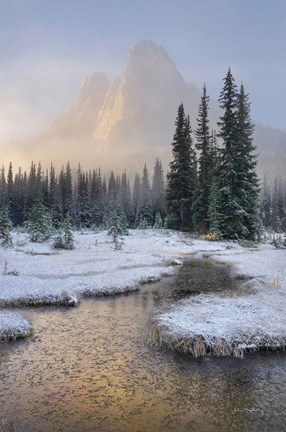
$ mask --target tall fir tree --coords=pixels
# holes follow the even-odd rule
[[[186,117],[185,129],[186,145],[188,149],[190,161],[190,165],[189,170],[190,170],[191,192],[191,207],[192,207],[194,199],[194,195],[196,188],[197,190],[198,176],[198,168],[197,170],[198,165],[197,156],[195,148],[192,137],[192,133],[193,133],[190,120],[190,116],[188,114]],[[192,221],[192,219],[190,223],[193,228]]]
[[[224,111],[218,123],[219,129],[219,136],[222,140],[223,145],[222,149],[220,169],[220,175],[218,180],[219,196],[219,212],[222,216],[221,220],[220,229],[223,237],[229,239],[236,239],[243,238],[245,233],[245,228],[244,224],[246,213],[240,203],[241,185],[239,181],[239,173],[241,169],[241,152],[239,148],[238,133],[237,98],[237,88],[232,74],[229,68],[227,74],[224,80],[224,86],[219,98],[220,108]]]
[[[13,196],[13,225],[18,226],[22,225],[25,215],[25,211],[26,189],[26,185],[22,171],[20,167],[17,173],[16,173],[14,181]]]
[[[189,122],[186,118],[183,103],[178,108],[176,121],[175,122],[175,131],[172,144],[172,149],[173,159],[170,164],[170,169],[167,175],[167,189],[166,193],[167,205],[167,215],[166,226],[170,228],[182,230],[190,230],[192,226],[191,213],[193,190],[194,168],[192,161],[192,149],[191,128]]]
[[[91,222],[94,226],[99,227],[102,223],[104,211],[103,192],[102,182],[100,169],[98,171],[93,169],[91,180],[90,192],[91,214]]]
[[[151,189],[149,177],[149,173],[145,162],[142,175],[140,193],[139,207],[136,216],[136,226],[141,229],[142,228],[153,227],[153,215],[151,197]]]
[[[7,204],[2,202],[1,204],[0,202],[0,246],[4,247],[5,248],[12,247],[13,245],[11,234],[12,224],[9,215],[8,208]]]
[[[153,176],[152,180],[151,195],[153,211],[155,215],[159,213],[162,219],[165,215],[166,208],[165,199],[165,190],[164,173],[163,169],[162,164],[159,158],[157,158],[155,163]]]
[[[196,147],[200,155],[198,161],[199,167],[198,174],[197,187],[195,191],[192,209],[193,215],[193,223],[195,228],[202,234],[207,234],[210,225],[208,211],[210,203],[210,195],[212,180],[211,175],[212,167],[212,163],[210,141],[209,118],[208,119],[209,103],[209,97],[206,90],[206,85],[204,85],[201,100],[199,107],[197,122],[197,129],[195,130],[196,142]]]
[[[7,185],[5,173],[5,168],[3,165],[1,169],[0,180],[0,203],[6,203],[7,205]]]
[[[108,183],[108,201],[111,206],[114,201],[116,201],[117,197],[117,184],[115,176],[113,171],[111,171],[111,172]]]
[[[243,210],[244,217],[243,224],[243,232],[241,233],[241,237],[249,240],[257,240],[260,234],[261,224],[259,214],[259,191],[260,193],[259,180],[256,172],[257,160],[257,155],[254,153],[256,148],[253,144],[253,140],[254,126],[251,121],[249,96],[245,93],[243,84],[241,86],[238,95],[237,118],[237,138],[238,142],[237,149],[237,160],[238,164],[237,171],[240,200],[240,204]]]
[[[208,214],[209,227],[208,228],[209,233],[215,235],[215,238],[220,238],[221,236],[220,228],[222,215],[219,211],[219,197],[218,180],[219,176],[220,156],[220,149],[218,149],[216,132],[213,129],[210,136],[210,164],[209,181],[211,185],[210,188]]]
[[[76,189],[75,200],[75,213],[74,218],[76,226],[80,228],[89,227],[91,223],[91,212],[90,199],[89,184],[89,180],[88,173],[82,171],[80,165],[78,166],[77,175]]]
[[[70,216],[73,212],[73,185],[72,170],[70,166],[70,165],[69,161],[66,165],[66,168],[62,167],[61,171],[59,175],[59,180],[58,185],[61,197],[61,200],[63,212],[63,216],[65,217],[69,212]]]
[[[51,233],[51,220],[50,215],[47,209],[43,203],[43,197],[41,192],[37,197],[33,206],[28,216],[28,219],[26,223],[26,227],[28,232],[30,236],[31,241],[36,242],[40,242],[46,240],[50,237]]]
[[[141,188],[141,181],[140,176],[138,172],[135,172],[134,182],[133,186],[132,195],[132,199],[134,203],[136,210],[137,210],[140,204]]]

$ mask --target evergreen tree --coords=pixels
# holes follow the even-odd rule
[[[159,213],[158,211],[155,216],[155,223],[154,221],[153,229],[159,229],[163,228],[163,221],[161,215],[160,211]]]
[[[254,126],[251,121],[249,96],[245,92],[242,84],[238,96],[238,103],[237,114],[238,118],[237,131],[238,146],[237,147],[237,158],[238,164],[237,171],[238,175],[237,178],[239,186],[240,204],[244,212],[243,231],[240,237],[255,241],[259,236],[260,230],[259,205],[259,180],[256,173],[257,157],[255,153],[256,148],[253,144],[253,138]]]
[[[286,214],[285,207],[285,203],[283,193],[283,189],[281,179],[278,181],[278,210],[279,218],[281,222],[282,231],[286,230],[284,228],[285,223],[284,221]]]
[[[176,126],[172,146],[173,159],[170,164],[170,169],[167,175],[167,192],[166,196],[167,200],[167,227],[175,229],[187,230],[191,229],[191,212],[193,189],[192,179],[194,178],[194,168],[192,165],[192,149],[191,130],[190,125],[186,118],[183,104],[181,104],[178,109],[175,125]]]
[[[189,168],[190,172],[191,190],[191,208],[192,208],[194,197],[195,190],[197,189],[198,176],[197,167],[197,157],[195,149],[193,143],[192,134],[192,130],[190,120],[190,116],[188,115],[186,116],[185,131],[186,147],[187,147],[190,159],[190,164]],[[192,226],[192,219],[191,217],[190,225]]]
[[[55,205],[58,200],[59,202],[58,189],[57,180],[55,172],[55,168],[54,167],[51,163],[49,181],[48,200],[48,204],[51,209],[54,205]]]
[[[36,166],[34,162],[33,161],[31,162],[30,171],[27,180],[27,191],[26,208],[26,212],[29,213],[35,201],[35,199],[37,195],[37,183],[36,170]]]
[[[8,207],[9,215],[11,220],[14,221],[15,216],[14,199],[14,185],[13,174],[12,163],[10,162],[8,171],[7,180],[7,191]]]
[[[219,136],[223,140],[223,145],[221,157],[220,174],[218,182],[219,194],[219,211],[222,216],[220,230],[224,238],[233,239],[243,238],[245,234],[245,228],[244,224],[246,212],[240,204],[241,184],[239,181],[239,171],[241,170],[240,161],[241,163],[238,135],[237,100],[237,90],[235,82],[230,69],[229,69],[224,80],[224,86],[219,98],[220,106],[223,111],[223,115],[220,118],[218,125],[220,129]]]
[[[36,242],[47,240],[51,234],[51,221],[50,216],[47,211],[43,203],[43,198],[41,193],[37,198],[33,207],[31,211],[28,216],[28,219],[26,223],[26,227],[28,232],[30,236],[31,241]]]
[[[277,179],[275,179],[274,183],[272,199],[271,212],[271,226],[274,231],[278,233],[282,233],[282,229],[281,212],[280,205],[279,188]]]
[[[60,200],[62,204],[63,214],[64,218],[68,213],[71,215],[73,211],[73,189],[72,172],[69,161],[65,168],[65,170],[63,166],[59,175],[59,184],[58,184],[60,195]]]
[[[220,228],[222,216],[219,211],[219,200],[220,196],[218,186],[219,173],[220,159],[220,150],[218,149],[217,142],[216,134],[213,129],[210,138],[210,161],[209,174],[210,184],[211,184],[209,197],[208,216],[209,225],[208,230],[210,234],[214,234],[216,238],[220,238],[221,236]]]
[[[270,188],[265,176],[264,175],[263,187],[261,196],[260,209],[260,213],[263,226],[268,229],[271,227],[271,206],[272,208],[271,197]]]
[[[13,225],[22,225],[24,221],[25,215],[26,189],[26,183],[20,167],[14,179],[13,196]]]
[[[91,223],[91,209],[90,202],[89,198],[90,198],[89,188],[88,175],[87,173],[83,173],[79,164],[77,174],[76,192],[75,203],[75,207],[74,218],[76,226],[80,228],[85,227],[89,227]]]
[[[53,248],[58,249],[65,249],[64,243],[63,240],[63,236],[61,231],[57,231],[56,235],[54,236],[53,247]]]
[[[122,175],[121,182],[120,203],[120,204],[123,214],[126,218],[126,222],[127,226],[132,227],[134,227],[135,219],[135,206],[133,200],[132,200],[130,184],[125,171]]]
[[[117,214],[117,212],[115,202],[113,202],[113,208],[108,224],[108,230],[107,234],[111,236],[113,241],[115,245],[115,250],[121,250],[122,248],[123,240],[122,235],[123,237],[125,229],[122,223],[121,217]]]
[[[144,206],[151,204],[151,189],[150,185],[148,169],[147,170],[146,162],[144,165],[142,178],[141,183],[141,205]]]
[[[210,141],[209,121],[208,117],[209,105],[209,97],[206,91],[206,87],[204,84],[198,115],[197,122],[198,126],[195,132],[196,140],[196,147],[200,154],[198,161],[199,163],[199,168],[197,186],[194,196],[194,200],[192,208],[193,216],[193,221],[194,227],[196,227],[201,234],[205,234],[208,232],[210,224],[208,216],[210,201],[210,193],[212,181],[211,175],[212,169],[212,165]]]
[[[72,227],[72,220],[69,214],[67,214],[63,222],[63,241],[64,249],[69,250],[75,249],[74,248],[74,239]]]
[[[0,202],[3,203],[7,203],[7,186],[5,172],[5,168],[3,165],[1,169],[0,180]]]
[[[134,208],[135,218],[134,225],[137,226],[138,219],[139,215],[140,202],[141,196],[141,180],[139,175],[136,171],[135,175],[133,187],[132,198],[132,200],[134,204]]]
[[[143,212],[140,212],[137,218],[136,219],[136,228],[141,230],[150,229],[152,228],[148,221],[149,217],[148,216],[150,215],[145,216]]]
[[[13,246],[11,234],[12,225],[11,221],[9,217],[8,209],[6,204],[2,203],[0,209],[0,246],[7,248],[7,247],[11,247]]]
[[[113,203],[116,199],[117,193],[117,186],[115,176],[113,171],[112,171],[109,179],[108,186],[108,193],[107,191],[108,197],[108,201],[109,203]]]
[[[62,229],[58,230],[58,231],[54,239],[54,242],[53,247],[56,249],[61,249],[70,250],[74,249],[74,239],[72,227],[72,220],[69,214],[67,214],[62,224]]]
[[[62,206],[60,202],[60,197],[58,196],[53,204],[51,208],[51,219],[52,225],[55,229],[59,229],[61,227],[63,220],[63,213]]]
[[[219,192],[217,184],[217,180],[214,178],[211,186],[209,198],[209,203],[207,216],[208,216],[209,223],[208,232],[215,235],[218,240],[221,236],[220,227],[221,225],[222,215],[219,210]]]
[[[165,193],[164,174],[162,164],[159,158],[157,158],[155,164],[154,168],[154,172],[152,182],[151,194],[153,213],[156,215],[158,212],[161,216],[161,218],[165,216]]]
[[[142,221],[145,221],[144,226],[152,227],[153,223],[153,214],[151,200],[151,190],[148,170],[146,164],[144,166],[143,173],[141,181],[141,186],[140,205],[136,217],[136,228],[137,226],[140,230],[142,226]]]
[[[217,180],[219,176],[220,156],[221,151],[218,147],[217,140],[217,135],[216,133],[213,129],[210,136],[210,174],[209,172],[211,182],[211,184],[215,178]]]
[[[104,211],[103,187],[102,184],[101,174],[100,170],[97,171],[93,170],[91,181],[90,193],[91,213],[91,223],[97,227],[99,227],[102,223]]]

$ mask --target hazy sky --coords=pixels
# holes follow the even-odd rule
[[[286,131],[285,109],[286,91],[286,0],[86,0],[0,0],[0,140],[28,136],[40,130],[61,113],[71,102],[82,80],[95,70],[105,71],[111,78],[119,74],[127,52],[138,40],[149,39],[163,45],[186,80],[201,87],[205,80],[212,97],[217,98],[222,85],[222,79],[229,64],[238,82],[243,81],[252,101],[253,118],[257,121]]]

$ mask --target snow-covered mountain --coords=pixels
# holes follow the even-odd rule
[[[201,92],[194,85],[186,83],[163,47],[150,41],[140,41],[129,53],[125,62],[122,75],[110,84],[103,73],[97,72],[83,83],[72,105],[63,116],[39,136],[28,141],[14,144],[15,158],[21,153],[20,160],[41,160],[44,165],[53,161],[58,165],[64,163],[68,160],[72,163],[80,162],[87,168],[100,165],[105,169],[141,169],[144,162],[152,164],[158,155],[166,166],[170,159],[172,138],[177,108],[180,103],[184,103],[186,111],[190,114],[193,127],[196,127],[196,118]],[[286,163],[286,133],[262,126],[256,125],[255,139],[260,155],[260,173],[275,170],[275,175],[284,174]],[[214,128],[219,115],[219,109],[216,101],[211,101],[210,118]]]

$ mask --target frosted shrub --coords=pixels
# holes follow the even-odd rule
[[[54,238],[54,242],[53,247],[56,249],[61,249],[70,250],[74,249],[74,238],[72,229],[72,225],[70,215],[68,214],[64,220],[63,223],[63,231],[62,233],[58,233],[56,237]]]
[[[51,220],[50,216],[43,204],[41,197],[38,198],[31,211],[28,217],[28,221],[25,224],[27,230],[30,236],[30,240],[33,242],[39,242],[44,241],[50,238],[52,229]]]

